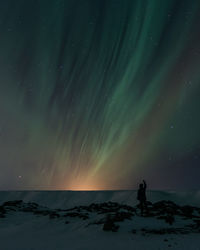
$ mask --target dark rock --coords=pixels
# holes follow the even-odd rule
[[[5,214],[6,212],[6,208],[5,210],[4,206],[0,206],[0,212],[1,214]]]
[[[77,207],[77,206],[73,208],[65,210],[68,211],[75,211],[79,213],[83,211],[91,212],[95,212],[99,214],[103,214],[112,213],[118,212],[120,209],[127,210],[129,212],[135,212],[136,210],[136,209],[132,207],[127,205],[123,205],[116,202],[106,202],[102,203],[97,203],[99,204],[93,203],[88,206],[81,206]]]
[[[183,216],[185,216],[191,218],[193,217],[194,208],[191,206],[187,206],[189,205],[185,206],[184,206],[180,208],[181,211]]]
[[[135,213],[136,212],[136,208],[126,205],[122,205],[120,208],[128,211],[131,212]]]
[[[175,219],[173,215],[168,215],[164,217],[166,218],[165,219],[166,223],[167,223],[171,225],[174,223]]]
[[[60,216],[58,213],[54,212],[53,212],[49,214],[49,217],[50,219],[59,218]]]
[[[7,208],[7,210],[12,211],[18,211],[14,208],[12,207],[8,207],[10,208]]]
[[[194,222],[195,222],[194,226],[197,228],[200,228],[200,220],[199,219],[195,219]]]
[[[146,205],[148,206],[152,206],[154,204],[152,202],[148,201],[146,201]]]
[[[115,214],[111,214],[109,217],[109,219],[113,221],[114,222],[120,222],[126,220],[124,219],[128,219],[130,220],[134,214],[130,212],[116,212]]]
[[[103,226],[103,230],[106,231],[108,231],[117,232],[119,228],[119,226],[114,224],[114,222],[110,220],[107,220],[104,224]]]
[[[14,201],[10,201],[4,202],[2,206],[13,206],[18,207],[22,205],[23,201],[21,200],[16,200]]]
[[[39,205],[37,203],[33,202],[29,202],[28,201],[27,206],[33,208],[38,208]]]
[[[35,211],[36,210],[31,207],[25,207],[21,209],[20,210],[20,211],[25,212],[30,212],[34,213]]]
[[[69,213],[67,213],[62,216],[65,217],[77,217],[82,219],[85,220],[89,218],[88,214],[86,213],[82,214],[84,213],[71,212]]]
[[[157,217],[157,219],[161,219],[165,220],[165,222],[171,225],[174,223],[175,219],[173,215],[168,215],[170,214],[162,216]]]
[[[173,202],[171,201],[161,201],[154,203],[150,209],[150,212],[154,211],[155,215],[162,215],[166,214],[179,215],[180,213],[179,209],[181,208]]]
[[[48,210],[35,210],[33,213],[37,215],[41,215],[45,216],[50,214],[51,212]]]

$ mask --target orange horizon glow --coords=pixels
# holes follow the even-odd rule
[[[69,182],[67,186],[65,186],[65,190],[78,191],[92,191],[105,190],[105,189],[100,187],[97,182],[93,180],[94,181],[84,181],[84,182],[80,180],[75,180],[77,181],[74,181],[70,183]]]
[[[76,179],[77,180],[72,180],[66,184],[66,183],[60,186],[63,187],[61,186],[65,187],[61,190],[70,191],[111,191],[128,190],[133,190],[133,188],[129,187],[125,188],[127,187],[121,186],[117,187],[116,185],[109,185],[106,183],[104,182],[103,184],[101,180],[92,179],[84,180],[85,181]]]
[[[88,185],[90,184],[86,185],[82,184],[84,185],[79,184],[81,185],[75,185],[65,188],[65,190],[78,191],[92,191],[105,190],[105,189],[97,187],[98,186]]]

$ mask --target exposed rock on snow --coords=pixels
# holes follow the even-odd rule
[[[140,214],[139,206],[132,207],[124,204],[120,204],[116,202],[93,203],[87,206],[76,206],[72,208],[64,209],[52,209],[45,207],[33,202],[26,203],[21,200],[5,201],[0,207],[0,218],[9,217],[10,214],[15,214],[20,212],[31,213],[36,216],[47,216],[51,219],[57,219],[62,220],[67,224],[69,223],[73,223],[73,219],[89,220],[88,226],[97,225],[103,225],[102,229],[105,231],[117,232],[125,220],[133,220],[133,226],[132,233],[141,232],[147,234],[178,234],[176,233],[184,234],[200,232],[200,208],[188,205],[180,206],[171,201],[167,201],[163,200],[155,203],[148,202],[146,213],[141,218]],[[139,230],[134,230],[134,217],[146,219],[151,218],[158,220],[163,220],[167,224],[174,227],[150,228],[142,228]],[[178,220],[178,224],[182,223],[182,227],[177,227],[176,222]],[[72,219],[69,221],[65,221],[63,220],[67,217]],[[190,220],[188,225],[187,220]]]
[[[148,208],[142,217],[140,214],[140,209],[137,203],[135,191],[106,191],[84,192],[56,191],[16,191],[6,192],[0,191],[0,211],[0,234],[1,248],[4,250],[42,250],[46,249],[51,250],[63,250],[67,249],[76,250],[106,250],[111,249],[120,250],[124,249],[129,250],[166,250],[170,248],[174,250],[197,250],[200,244],[200,192],[184,192],[180,193],[174,192],[152,191],[147,192],[147,197],[153,202],[148,202]]]

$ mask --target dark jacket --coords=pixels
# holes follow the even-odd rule
[[[137,199],[142,202],[145,201],[146,201],[146,183],[144,182],[143,186],[139,188],[137,195]]]

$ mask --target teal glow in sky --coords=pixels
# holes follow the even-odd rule
[[[28,0],[1,0],[0,5],[0,173],[0,189],[129,189],[136,188],[141,179],[146,179],[151,188],[185,189],[200,188],[199,180],[200,174],[200,120],[199,116],[200,100],[200,31],[200,2],[196,0],[163,0]]]

